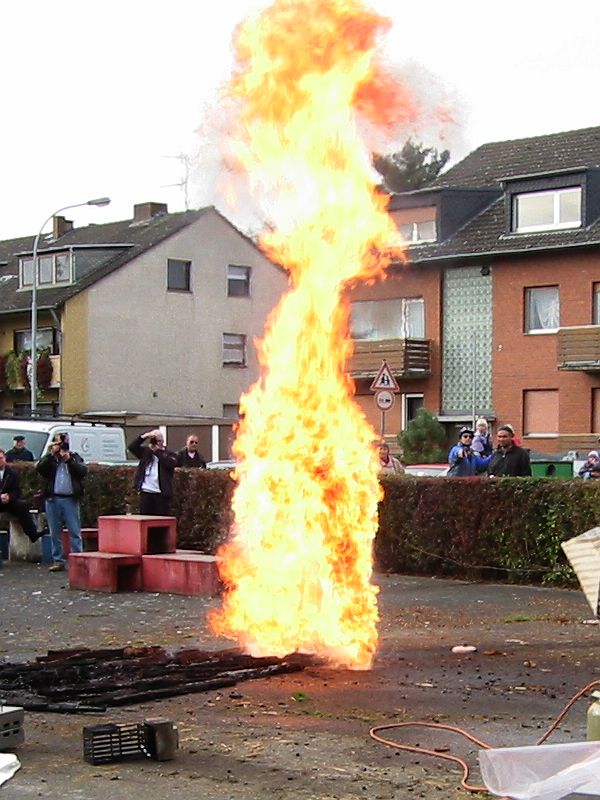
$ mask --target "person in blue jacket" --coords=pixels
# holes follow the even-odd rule
[[[475,475],[484,471],[492,456],[483,457],[472,449],[472,445],[474,434],[473,428],[463,427],[459,433],[459,442],[449,450],[448,460],[450,465],[448,476],[459,477],[467,477]]]

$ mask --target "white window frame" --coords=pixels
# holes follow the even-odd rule
[[[593,296],[592,319],[592,325],[600,325],[600,283],[593,283]]]
[[[560,326],[560,289],[558,285],[549,285],[547,286],[525,287],[524,304],[525,305],[524,312],[524,332],[529,335],[535,335],[556,334]],[[556,327],[540,328],[530,328],[530,293],[539,290],[546,290],[548,289],[555,289],[557,293],[558,305],[558,324]]]
[[[72,265],[73,261],[71,251],[64,251],[55,253],[43,253],[37,255],[37,277],[36,288],[42,290],[50,287],[67,285],[73,283]],[[33,282],[33,256],[25,256],[20,258],[19,263],[19,289],[31,289]],[[57,277],[57,263],[58,259],[67,257],[68,278],[60,280]],[[41,262],[51,260],[51,280],[42,282],[40,279]],[[31,271],[31,279],[26,282],[25,277],[26,267]]]
[[[581,227],[582,223],[582,188],[579,186],[571,186],[558,189],[532,192],[524,192],[514,195],[512,199],[512,210],[513,214],[512,227],[514,232],[519,233],[540,232],[538,231],[569,229]],[[544,223],[539,225],[519,226],[518,221],[519,212],[518,205],[521,198],[535,197],[553,196],[553,218],[552,222]],[[562,195],[574,191],[579,193],[579,220],[576,222],[560,222],[560,199]]]
[[[429,220],[422,220],[418,222],[406,223],[401,224],[399,227],[400,232],[405,243],[409,244],[432,242],[437,240],[437,228],[435,219]],[[433,236],[420,236],[420,226],[433,224]],[[407,236],[405,232],[410,225],[411,229],[411,235]]]
[[[227,332],[222,334],[222,345],[223,349],[222,356],[222,367],[247,367],[247,336],[243,334]]]
[[[402,298],[388,298],[381,300],[377,300],[355,301],[351,306],[354,308],[361,304],[379,304],[383,303],[394,304],[398,304],[398,317],[397,335],[373,336],[368,335],[357,338],[351,331],[352,338],[356,341],[383,341],[393,339],[418,339],[425,338],[425,301],[423,297],[406,297]],[[423,336],[409,335],[408,327],[409,317],[408,308],[411,303],[419,304],[422,309],[422,326]]]
[[[402,417],[401,422],[402,430],[406,430],[409,421],[408,418],[408,400],[413,399],[419,399],[423,400],[423,408],[424,406],[424,393],[402,393]]]

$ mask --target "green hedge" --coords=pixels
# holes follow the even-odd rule
[[[380,505],[380,526],[375,545],[378,568],[389,571],[509,580],[513,582],[535,582],[577,586],[577,581],[560,547],[562,542],[595,526],[600,518],[600,482],[538,478],[489,480],[477,478],[454,479],[424,478],[412,479],[387,476],[382,479],[385,489],[385,499]]]
[[[375,543],[377,569],[392,572],[437,575],[569,585],[577,585],[577,581],[562,552],[560,543],[595,526],[600,518],[600,482],[541,478],[488,480],[479,478],[451,479],[399,477],[390,475],[381,478],[385,494],[379,510],[380,524]],[[179,547],[214,553],[227,536],[231,521],[230,502],[234,484],[227,470],[184,470],[178,469],[175,474],[173,512],[178,519]],[[98,515],[138,512],[137,496],[133,488],[134,468],[90,466],[82,506],[83,526],[94,527]],[[30,499],[40,486],[37,474],[31,465],[19,465],[23,495]]]

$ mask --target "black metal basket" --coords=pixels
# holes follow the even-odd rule
[[[125,724],[109,723],[99,725],[87,726],[83,727],[83,750],[84,760],[94,765],[137,759],[150,756],[145,743],[144,724]]]

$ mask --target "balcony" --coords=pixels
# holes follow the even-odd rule
[[[423,339],[391,339],[389,340],[354,340],[354,352],[350,360],[348,371],[354,379],[367,378],[374,378],[381,367],[381,363],[384,359],[396,377],[415,378],[427,376],[431,373],[430,359],[431,341]]]
[[[600,326],[596,325],[581,326],[560,328],[558,332],[557,356],[558,370],[580,371],[593,373],[600,372]]]
[[[52,364],[52,377],[49,389],[59,389],[61,385],[61,355],[51,355],[50,360]],[[25,390],[25,386],[20,380],[19,383],[12,387],[16,390]]]

